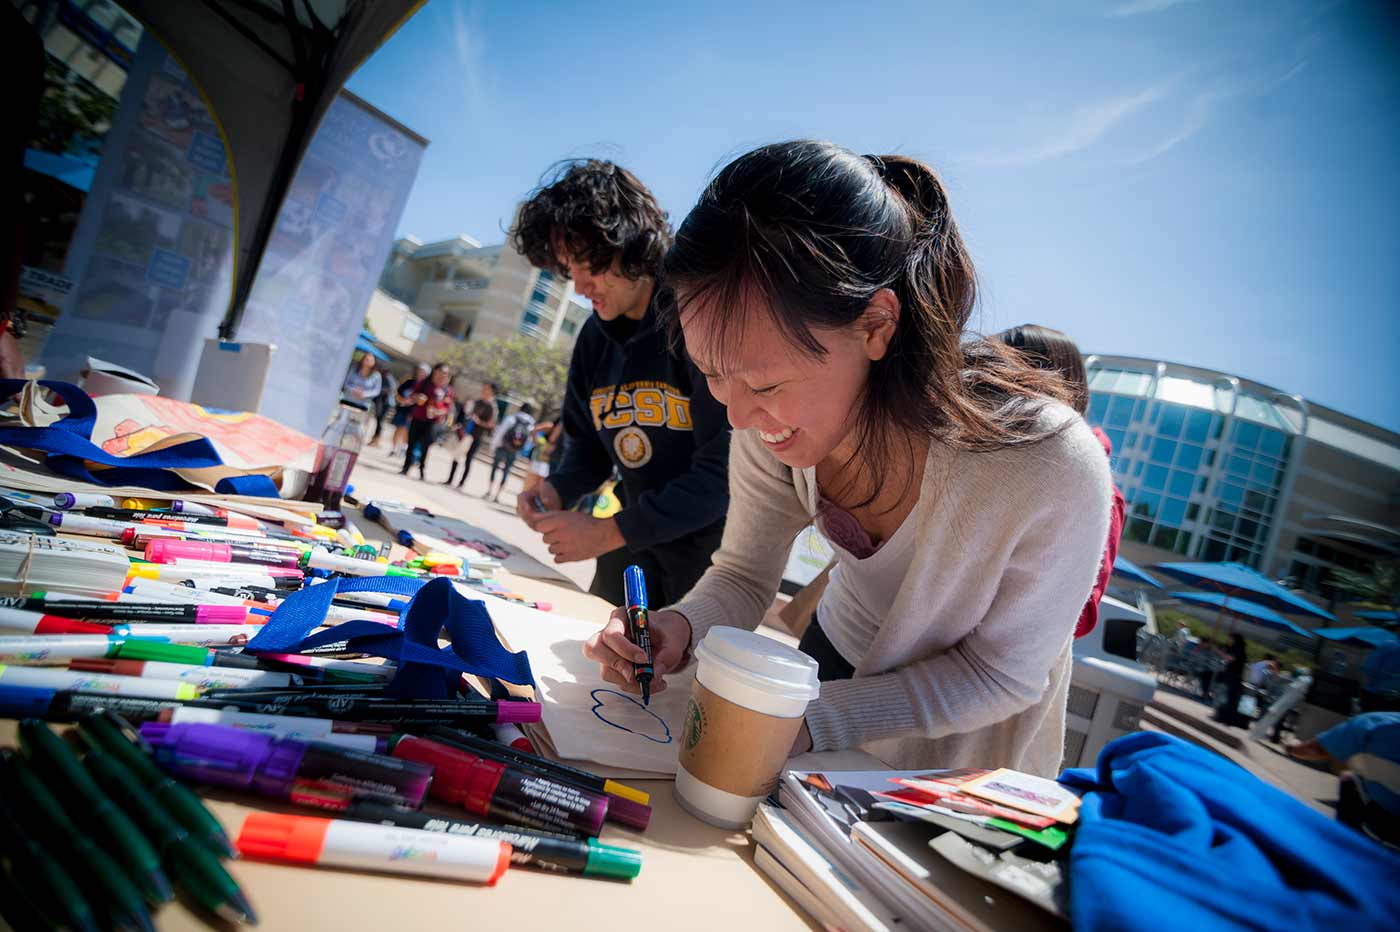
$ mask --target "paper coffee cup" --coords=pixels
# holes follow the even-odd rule
[[[808,703],[819,694],[817,662],[794,648],[752,632],[730,627],[713,627],[694,651],[699,664],[682,731],[675,794],[682,807],[701,820],[726,828],[743,828],[751,822],[759,802],[772,791],[798,732]]]

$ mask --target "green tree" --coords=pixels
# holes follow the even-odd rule
[[[1333,570],[1330,576],[1332,584],[1351,595],[1353,601],[1368,603],[1390,610],[1400,609],[1400,563],[1383,564],[1377,563],[1369,573],[1341,569]]]
[[[62,63],[50,58],[45,65],[45,89],[41,99],[38,122],[30,144],[33,148],[58,154],[87,154],[97,152],[107,132],[116,109],[116,101],[75,76]]]
[[[463,343],[448,361],[457,369],[469,377],[497,383],[505,393],[522,400],[531,399],[540,410],[547,412],[556,409],[562,402],[565,391],[570,353],[562,348],[550,347],[535,339],[520,335],[510,337]]]

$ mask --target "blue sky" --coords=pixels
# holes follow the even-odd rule
[[[954,3],[747,2],[586,4],[431,0],[349,81],[349,88],[432,140],[399,229],[426,241],[463,233],[497,243],[516,203],[553,161],[566,157],[605,156],[634,169],[679,223],[714,170],[756,144],[800,136],[829,138],[861,152],[913,154],[940,169],[982,280],[981,330],[1034,321],[1067,331],[1085,351],[1150,356],[1232,371],[1400,431],[1400,12],[1390,3],[1223,0],[1111,0]]]

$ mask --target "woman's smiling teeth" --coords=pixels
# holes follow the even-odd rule
[[[785,428],[778,432],[771,432],[759,431],[760,438],[765,442],[771,444],[778,444],[788,440],[794,433],[794,428]]]

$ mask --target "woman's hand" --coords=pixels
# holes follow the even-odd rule
[[[619,608],[613,611],[606,626],[587,640],[584,647],[584,656],[599,663],[603,680],[622,687],[629,692],[638,693],[640,689],[633,672],[633,662],[645,663],[645,652],[628,639],[625,609]],[[649,613],[648,621],[653,650],[653,677],[650,690],[653,695],[667,688],[663,678],[682,664],[691,639],[691,628],[687,619],[679,612],[665,610]]]

